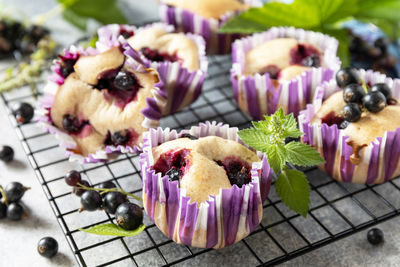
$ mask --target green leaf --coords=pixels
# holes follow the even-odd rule
[[[309,146],[309,145],[298,142],[291,142],[287,144],[286,143],[285,147],[287,154],[286,158],[288,162],[300,166],[312,166],[324,163],[325,162],[323,158],[321,157],[319,153]]]
[[[287,115],[285,120],[282,126],[284,130],[283,135],[284,138],[290,137],[295,138],[297,138],[303,135],[303,131],[302,133],[297,127],[297,123],[296,120],[293,115],[294,114],[291,114]]]
[[[355,14],[355,18],[373,18],[389,20],[398,22],[400,19],[400,0],[360,0],[359,3],[359,11]]]
[[[142,232],[146,227],[144,224],[140,225],[137,229],[133,230],[126,230],[117,225],[113,224],[114,223],[111,223],[107,224],[103,224],[94,226],[88,229],[80,229],[78,230],[93,234],[99,235],[120,236],[124,236],[128,237],[131,236],[135,236]]]
[[[337,0],[333,1],[319,0],[294,0],[292,4],[288,4],[272,1],[259,8],[252,8],[231,19],[221,28],[221,32],[235,33],[239,32],[246,33],[251,33],[265,30],[274,26],[293,26],[298,28],[311,29],[322,29],[324,24],[329,24],[353,15],[358,12],[357,4],[357,0]]]
[[[249,128],[251,129],[245,129],[238,132],[238,134],[240,138],[244,143],[253,148],[257,150],[262,152],[266,152],[270,144],[269,141],[269,137],[261,132],[253,128]]]
[[[286,162],[287,153],[285,147],[281,145],[274,144],[269,146],[266,152],[268,159],[269,164],[276,174],[278,174],[283,167],[285,166]]]
[[[76,26],[80,28],[86,27],[86,19],[92,18],[103,24],[107,24],[114,23],[122,24],[127,23],[127,20],[117,6],[117,0],[57,0],[64,8],[63,17]]]
[[[278,195],[287,206],[294,211],[300,214],[305,218],[309,209],[310,199],[310,189],[305,175],[301,172],[297,170],[284,170],[279,176],[275,184],[275,187]]]

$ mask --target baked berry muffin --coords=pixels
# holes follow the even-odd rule
[[[233,63],[231,70],[231,79],[233,86],[235,99],[242,111],[250,115],[257,120],[261,119],[264,115],[273,113],[282,106],[286,113],[293,113],[296,117],[301,109],[312,100],[314,91],[317,85],[332,78],[335,71],[339,69],[341,63],[336,56],[338,43],[336,39],[320,33],[285,27],[279,27],[238,40],[234,42],[232,51]]]
[[[163,23],[154,23],[141,28],[136,29],[128,28],[132,31],[127,35],[127,25],[108,25],[98,30],[99,38],[98,47],[107,47],[107,44],[111,45],[115,45],[115,40],[118,40],[118,34],[121,34],[129,45],[127,49],[136,51],[138,56],[128,52],[134,61],[143,65],[157,69],[164,85],[161,89],[166,91],[168,97],[168,101],[163,113],[168,114],[174,113],[191,104],[197,99],[201,92],[202,86],[207,70],[207,59],[205,55],[205,44],[203,38],[200,36],[192,34],[174,33],[174,27]],[[118,26],[125,30],[118,30]]]
[[[142,141],[142,133],[146,131],[151,127],[158,127],[161,111],[166,102],[164,93],[157,88],[160,84],[158,73],[153,69],[145,69],[138,66],[131,65],[126,62],[126,57],[119,47],[113,47],[103,52],[92,49],[90,52],[72,47],[70,51],[65,52],[59,59],[55,65],[56,84],[50,80],[46,87],[47,95],[42,101],[42,115],[41,120],[49,131],[61,138],[61,145],[66,148],[72,159],[76,159],[86,162],[94,162],[108,159],[108,154],[119,152],[135,152]]]
[[[140,159],[143,182],[143,196],[145,210],[161,231],[167,236],[176,242],[197,247],[220,248],[236,243],[246,236],[257,227],[262,218],[262,204],[269,192],[272,175],[266,156],[260,153],[258,154],[241,144],[237,135],[238,128],[231,128],[227,125],[208,122],[179,133],[165,129],[151,130],[143,135],[144,147]]]
[[[261,1],[257,1],[221,0],[217,1],[209,0],[194,0],[190,1],[180,0],[162,0],[159,11],[160,13],[161,20],[169,24],[173,25],[179,30],[185,32],[191,32],[201,35],[205,39],[207,47],[207,53],[212,54],[225,54],[231,52],[231,42],[244,35],[237,34],[225,34],[217,33],[219,28],[232,16],[248,9],[253,6],[260,6],[262,5]]]
[[[395,115],[400,112],[400,106],[397,102],[400,96],[400,79],[393,80],[377,72],[346,68],[338,71],[337,78],[325,83],[317,89],[316,96],[312,104],[307,106],[306,110],[302,111],[299,117],[299,124],[304,134],[303,141],[313,146],[325,158],[326,162],[321,168],[338,181],[360,183],[381,183],[400,175],[400,117]]]

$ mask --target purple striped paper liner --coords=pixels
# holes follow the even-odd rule
[[[185,36],[195,42],[197,46],[200,64],[199,70],[191,71],[184,67],[178,62],[156,62],[148,59],[138,51],[136,51],[131,47],[124,44],[126,50],[126,55],[130,57],[133,62],[132,63],[136,62],[155,69],[157,70],[164,85],[161,89],[165,91],[168,96],[168,100],[165,108],[162,114],[167,115],[175,113],[197,100],[201,93],[208,67],[208,61],[205,52],[205,43],[203,38],[197,34],[186,33]],[[98,46],[100,46],[104,49],[109,45],[115,45],[116,41],[114,40],[120,40],[119,42],[125,43],[125,39],[124,41],[112,34],[117,33],[118,24],[112,24],[100,28],[98,32],[99,36]],[[159,27],[168,32],[174,32],[175,28],[171,25],[163,23],[152,23],[154,24],[149,24],[135,30],[136,32],[151,27]]]
[[[201,35],[204,39],[206,43],[206,48],[207,54],[226,54],[231,52],[231,45],[233,41],[247,35],[243,34],[234,34],[218,33],[218,29],[225,24],[227,20],[233,16],[238,14],[240,12],[228,12],[219,19],[209,18],[205,18],[190,11],[177,7],[169,6],[161,2],[159,9],[159,14],[162,21],[173,26],[178,30],[187,33],[189,32]],[[255,7],[262,5],[262,1],[254,0],[246,0],[241,2],[243,2]]]
[[[337,125],[329,126],[326,124],[310,123],[315,114],[320,108],[324,99],[341,89],[337,87],[335,78],[317,87],[314,99],[312,103],[307,105],[306,109],[301,111],[298,117],[300,130],[305,133],[301,140],[310,145],[317,150],[326,161],[326,163],[319,166],[324,171],[338,181],[357,183],[375,184],[384,182],[400,175],[400,127],[393,131],[386,131],[383,137],[378,137],[366,147],[360,151],[361,162],[357,165],[350,163],[350,157],[353,152],[353,148],[345,143],[349,137],[344,135],[344,130],[338,129]],[[367,83],[375,84],[373,83],[383,82],[389,85],[392,89],[393,98],[400,99],[400,79],[391,79],[380,73],[369,70],[358,70],[359,76]]]
[[[296,117],[303,108],[312,100],[314,93],[316,87],[326,81],[330,80],[335,72],[340,68],[341,62],[336,56],[338,41],[330,36],[319,33],[291,27],[272,27],[268,31],[251,35],[251,36],[237,40],[232,45],[232,52],[233,64],[230,73],[235,99],[240,109],[256,120],[262,119],[264,115],[271,114],[282,107],[287,114],[292,112]],[[245,57],[246,53],[256,46],[270,40],[284,37],[289,37],[310,43],[324,52],[323,57],[323,67],[316,68],[303,72],[292,80],[279,82],[277,89],[268,74],[263,74],[245,75]]]
[[[58,139],[60,147],[64,148],[66,154],[69,158],[70,161],[76,161],[83,164],[90,163],[106,162],[120,154],[130,153],[135,154],[141,151],[142,144],[132,146],[116,146],[110,145],[106,146],[92,154],[85,156],[73,152],[77,145],[73,138],[69,134],[55,126],[48,115],[49,110],[53,106],[55,95],[60,86],[59,83],[56,82],[50,77],[44,89],[44,96],[40,98],[36,113],[38,114],[37,121],[46,131],[54,135]],[[162,111],[166,103],[166,94],[159,88],[163,86],[162,80],[155,84],[151,92],[153,97],[146,99],[147,106],[141,111],[145,118],[141,125],[148,129],[158,127],[162,115]],[[155,72],[155,69],[145,69],[143,66],[135,65],[135,69],[139,71],[150,71]]]
[[[166,236],[178,243],[203,248],[221,248],[237,242],[252,232],[261,221],[263,209],[262,204],[269,193],[273,172],[268,163],[266,155],[257,152],[262,161],[253,163],[251,173],[252,179],[250,183],[240,188],[235,185],[230,189],[221,189],[216,197],[210,195],[208,200],[202,203],[197,208],[197,203],[189,203],[190,198],[186,196],[186,190],[178,187],[178,181],[169,182],[167,177],[155,172],[152,168],[154,161],[152,153],[152,148],[170,140],[177,139],[181,133],[189,133],[197,137],[216,136],[242,143],[237,135],[238,129],[225,124],[213,122],[205,122],[193,127],[189,130],[184,130],[179,133],[175,130],[165,129],[151,129],[143,135],[143,152],[140,156],[140,162],[143,181],[143,190],[144,208],[149,216]]]

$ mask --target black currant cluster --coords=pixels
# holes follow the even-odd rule
[[[27,215],[26,214],[23,207],[20,202],[25,192],[31,188],[23,186],[20,182],[12,182],[3,189],[0,185],[0,219],[7,218],[14,221],[18,221]]]
[[[11,20],[3,19],[0,22],[0,57],[10,56],[13,52],[17,51],[23,54],[29,54],[36,50],[39,41],[49,35],[49,31],[43,27],[37,25],[25,26],[19,22]]]
[[[363,109],[373,113],[376,113],[384,109],[387,105],[396,103],[396,100],[392,98],[392,92],[386,83],[377,83],[371,86],[369,90],[368,90],[367,86],[359,77],[355,69],[347,67],[338,71],[336,75],[336,81],[338,86],[343,89],[343,98],[346,103],[342,111],[342,116],[345,121],[348,121],[343,123],[345,123],[358,121],[361,117]]]
[[[381,37],[375,40],[375,42],[371,45],[358,36],[351,34],[351,41],[349,47],[351,58],[353,65],[359,67],[359,68],[370,69],[383,73],[391,77],[398,77],[398,73],[395,67],[397,61],[395,57],[388,52],[388,46],[390,45],[390,41],[386,37]]]
[[[116,221],[119,226],[126,230],[133,230],[139,227],[143,222],[143,211],[139,206],[129,201],[126,194],[122,190],[118,190],[115,184],[110,181],[101,183],[98,188],[91,188],[88,182],[82,179],[80,174],[77,170],[72,170],[67,173],[65,177],[65,181],[69,186],[73,186],[73,193],[81,198],[81,204],[82,206],[80,210],[95,211],[103,208],[106,211],[111,214],[115,214]]]
[[[19,103],[14,106],[12,111],[17,121],[18,122],[24,124],[22,123],[27,123],[32,120],[32,119],[34,115],[34,108],[28,103],[23,102]]]

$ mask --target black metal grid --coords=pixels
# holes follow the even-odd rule
[[[18,125],[11,113],[11,106],[16,102],[25,101],[35,103],[30,88],[25,87],[1,96],[26,153],[53,211],[80,266],[104,266],[114,264],[125,266],[169,266],[176,265],[185,266],[202,264],[203,266],[237,264],[241,262],[247,266],[273,265],[287,261],[396,216],[400,214],[400,179],[395,179],[381,185],[359,185],[338,183],[316,168],[305,169],[312,189],[311,196],[311,208],[306,219],[288,210],[277,197],[273,186],[264,206],[264,217],[258,228],[248,237],[236,244],[221,250],[202,249],[179,245],[164,237],[148,217],[145,218],[146,230],[137,237],[100,237],[82,233],[77,229],[111,221],[114,217],[102,211],[82,213],[78,215],[79,199],[73,195],[63,181],[63,176],[66,171],[73,168],[81,170],[83,175],[94,186],[106,180],[111,180],[124,190],[141,195],[141,181],[138,156],[124,155],[113,161],[99,164],[79,165],[69,162],[54,137],[32,123]],[[209,74],[200,98],[188,108],[176,114],[162,119],[161,126],[180,129],[189,127],[201,121],[209,120],[221,121],[240,128],[248,126],[250,118],[239,110],[235,104],[228,71],[232,60],[229,56],[209,56]]]

